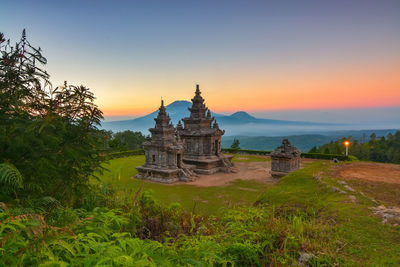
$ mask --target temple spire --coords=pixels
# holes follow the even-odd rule
[[[161,105],[159,109],[158,116],[154,119],[156,122],[156,126],[154,127],[159,128],[166,127],[168,126],[170,122],[170,118],[168,114],[166,112],[165,105],[164,107],[164,102],[161,98]]]

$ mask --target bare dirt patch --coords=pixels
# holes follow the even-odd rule
[[[217,173],[210,175],[199,175],[194,182],[184,183],[193,185],[206,187],[213,186],[222,186],[226,185],[235,180],[241,179],[242,180],[255,180],[264,183],[273,183],[275,180],[271,176],[269,172],[271,167],[271,162],[235,162],[235,169],[238,171],[235,173]]]
[[[393,164],[362,162],[357,162],[355,163],[334,165],[334,173],[332,177],[336,177],[344,179],[349,184],[359,192],[366,194],[370,198],[377,200],[386,205],[400,206],[400,165]]]
[[[356,162],[358,163],[344,164],[340,165],[340,167],[337,173],[339,177],[346,179],[360,179],[375,182],[381,182],[393,184],[400,184],[400,165],[394,164],[374,163],[360,162]]]
[[[183,184],[188,184],[205,187],[216,186],[223,186],[227,185],[233,181],[238,180],[250,180],[257,181],[263,183],[274,183],[278,181],[271,177],[270,173],[271,167],[271,161],[264,161],[260,162],[234,162],[237,173],[217,173],[210,175],[199,175],[194,182],[187,182]],[[308,159],[301,159],[301,163],[309,163],[314,160]]]

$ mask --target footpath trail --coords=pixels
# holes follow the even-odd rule
[[[263,183],[275,183],[278,181],[271,177],[270,173],[271,167],[271,161],[264,161],[262,162],[235,162],[235,168],[236,172],[232,173],[217,173],[210,175],[199,175],[193,182],[183,183],[185,184],[194,185],[202,187],[223,186],[227,185],[233,181],[238,180],[251,180]],[[302,159],[301,164],[314,162],[313,160],[307,159]],[[246,160],[245,154],[243,157],[238,157],[237,160]],[[263,156],[257,156],[260,157],[267,157]]]

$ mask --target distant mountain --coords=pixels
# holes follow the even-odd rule
[[[220,126],[220,128],[226,131],[225,135],[274,135],[285,134],[288,132],[298,132],[307,131],[307,128],[316,127],[321,130],[334,124],[308,122],[290,121],[263,119],[254,117],[243,111],[240,111],[228,116],[222,114],[212,113],[212,116],[216,119]],[[149,134],[148,129],[154,126],[155,123],[154,118],[158,115],[158,110],[142,117],[127,120],[102,122],[102,128],[116,132],[127,130],[140,131],[147,135]],[[166,111],[170,116],[173,124],[176,125],[179,120],[190,115],[188,108],[191,107],[192,103],[187,101],[176,101],[166,106]]]

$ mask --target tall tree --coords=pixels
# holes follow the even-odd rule
[[[90,175],[99,167],[103,159],[100,153],[104,146],[103,133],[97,129],[103,114],[94,103],[95,98],[92,92],[84,86],[67,85],[66,81],[63,86],[53,88],[49,80],[49,74],[41,68],[48,62],[39,49],[34,47],[27,41],[26,34],[24,30],[20,41],[13,46],[0,33],[0,49],[1,53],[0,66],[0,163],[5,162],[11,163],[19,170],[23,177],[22,196],[31,197],[44,194],[68,201],[72,201],[72,196],[82,194],[87,188]]]

